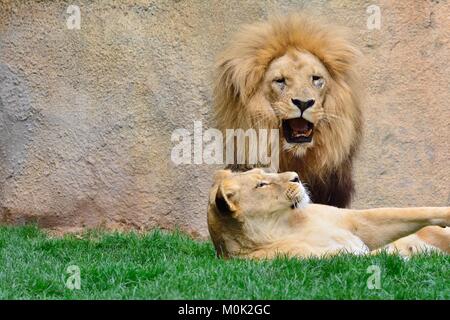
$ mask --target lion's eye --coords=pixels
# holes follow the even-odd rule
[[[261,188],[269,185],[269,183],[265,182],[259,182],[256,187],[257,188]]]
[[[325,82],[323,78],[319,76],[315,75],[313,75],[312,78],[312,82],[315,87],[320,89],[323,88]]]
[[[283,77],[279,78],[277,78],[273,81],[282,89],[284,89],[284,88],[286,85],[286,79]]]

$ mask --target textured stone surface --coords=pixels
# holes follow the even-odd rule
[[[285,13],[305,9],[334,23],[348,26],[365,56],[361,67],[367,91],[365,139],[355,170],[358,192],[353,207],[382,206],[450,205],[450,35],[450,5],[448,1],[378,1],[382,15],[381,30],[368,30],[366,9],[374,1],[236,1],[75,1],[4,1],[0,3],[0,220],[9,223],[36,221],[43,226],[68,230],[81,227],[135,228],[176,227],[196,235],[206,235],[206,203],[211,174],[218,166],[204,165],[174,165],[170,160],[172,130],[183,127],[193,131],[193,120],[202,120],[205,128],[211,125],[211,80],[213,59],[240,24],[252,22],[275,12]],[[78,3],[81,10],[81,30],[70,30],[66,28],[67,6]]]

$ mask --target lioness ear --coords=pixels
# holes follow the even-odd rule
[[[213,181],[214,179],[214,183],[218,183],[224,179],[228,177],[233,174],[232,173],[231,170],[217,170],[214,174]]]
[[[237,208],[236,207],[231,201],[230,199],[234,194],[234,193],[230,191],[225,193],[223,184],[220,184],[218,187],[215,199],[215,205],[218,211],[221,213],[225,214],[235,212]]]

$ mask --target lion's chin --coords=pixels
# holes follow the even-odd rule
[[[301,158],[306,154],[307,150],[313,146],[314,142],[313,138],[311,141],[312,142],[300,144],[294,143],[290,143],[285,140],[283,142],[283,150],[289,153],[293,156],[297,158]]]

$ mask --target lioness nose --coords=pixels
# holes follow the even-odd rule
[[[288,181],[298,183],[300,182],[298,175],[295,176]]]
[[[303,112],[310,107],[311,107],[314,105],[315,101],[314,99],[310,99],[305,101],[303,101],[299,99],[291,99],[293,104],[296,106]]]

